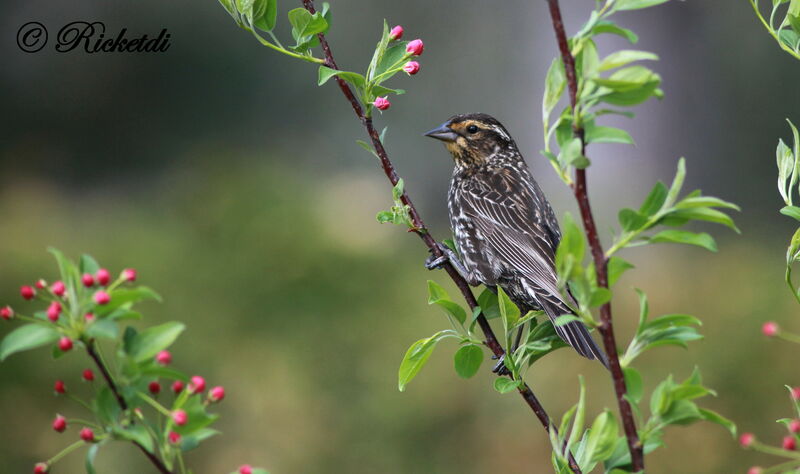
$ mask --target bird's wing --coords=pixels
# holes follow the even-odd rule
[[[531,192],[531,187],[507,175],[495,175],[487,182],[483,181],[464,189],[460,197],[464,213],[480,231],[487,249],[499,257],[509,271],[517,272],[528,279],[545,294],[560,300],[554,259],[559,235],[556,223],[555,232],[551,230],[552,224],[544,213],[550,206],[545,202],[538,202],[544,198]]]
[[[478,185],[470,188],[462,195],[463,212],[469,217],[483,237],[483,243],[504,267],[506,272],[517,274],[530,297],[534,298],[551,319],[572,312],[559,291],[555,266],[555,253],[560,235],[552,210],[538,189],[531,186],[520,186],[520,182],[502,174],[489,186]],[[600,360],[607,366],[605,355],[592,339],[582,321],[574,321],[554,328],[560,337],[585,357]]]

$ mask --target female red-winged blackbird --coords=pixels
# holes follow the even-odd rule
[[[486,114],[455,115],[439,127],[424,134],[442,141],[455,160],[455,165],[448,197],[449,216],[455,239],[463,264],[454,253],[442,245],[445,257],[429,260],[426,264],[430,269],[438,267],[448,260],[471,285],[483,284],[490,288],[500,286],[524,314],[530,310],[543,310],[552,320],[563,314],[573,314],[558,289],[554,258],[561,235],[559,225],[551,206],[531,174],[515,143],[506,130],[497,120]],[[605,355],[596,344],[581,321],[573,321],[555,329],[558,335],[584,357],[607,363]]]

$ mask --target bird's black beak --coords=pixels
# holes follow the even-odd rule
[[[458,137],[458,134],[450,128],[450,121],[444,123],[440,126],[436,128],[425,133],[424,135],[430,137],[447,142],[455,142]]]

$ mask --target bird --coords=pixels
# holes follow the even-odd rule
[[[483,285],[495,291],[498,285],[525,315],[528,311],[544,311],[553,322],[560,315],[571,314],[571,295],[564,296],[559,289],[554,256],[561,238],[561,232],[554,210],[534,178],[516,144],[505,127],[492,116],[482,113],[454,115],[439,126],[424,135],[442,141],[452,156],[455,164],[448,193],[448,212],[458,255],[443,244],[437,244],[444,255],[436,259],[433,255],[425,262],[428,269],[439,268],[449,261],[471,286]],[[582,321],[575,320],[554,327],[559,337],[587,359],[596,359],[608,367],[607,357],[593,339]]]

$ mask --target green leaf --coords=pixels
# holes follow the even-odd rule
[[[254,26],[264,31],[271,31],[275,28],[277,17],[277,0],[256,0],[256,5],[260,6],[258,9],[253,8],[259,12],[259,15],[254,14],[253,23]]]
[[[664,242],[686,244],[699,246],[704,248],[713,252],[717,251],[716,243],[711,235],[707,233],[696,233],[680,230],[664,230],[646,239],[652,243],[660,243]]]
[[[508,378],[499,377],[494,379],[493,386],[496,391],[502,394],[508,393],[517,389],[522,386],[522,381],[508,379]]]
[[[140,424],[135,424],[124,427],[113,426],[113,434],[120,439],[136,442],[143,447],[150,453],[154,453],[154,441],[144,426]]]
[[[126,348],[128,355],[135,361],[139,363],[146,361],[152,358],[159,352],[169,347],[177,338],[185,328],[184,324],[177,322],[170,322],[149,328],[134,336]]]
[[[219,431],[208,428],[202,428],[193,433],[182,438],[181,445],[181,451],[186,452],[198,447],[201,442],[220,433]],[[255,474],[260,471],[266,473],[266,471],[257,469],[253,469],[251,474]]]
[[[608,410],[604,410],[594,421],[590,429],[583,452],[591,467],[597,462],[606,460],[613,454],[618,435],[618,425],[615,417]]]
[[[736,226],[732,218],[726,214],[717,210],[709,208],[695,207],[696,208],[678,209],[669,213],[667,217],[688,220],[696,220],[712,222],[724,225],[732,229],[738,233],[740,232]]]
[[[314,35],[325,32],[328,27],[327,21],[322,16],[320,12],[317,12],[312,15],[304,8],[296,8],[288,12],[288,17],[292,27],[292,35],[296,42],[295,49],[302,51],[313,45],[316,39]]]
[[[79,272],[82,274],[88,273],[93,275],[101,268],[94,258],[87,254],[83,254],[80,258],[79,265]]]
[[[737,432],[737,428],[735,424],[731,421],[715,412],[704,408],[699,408],[700,414],[704,420],[721,425],[729,431],[735,439]]]
[[[429,295],[428,300],[428,304],[435,304],[442,308],[446,313],[454,318],[462,325],[465,323],[467,315],[465,310],[461,306],[450,299],[448,294],[442,287],[432,280],[428,280],[428,291]]]
[[[234,15],[236,13],[236,9],[233,3],[233,0],[219,0],[219,2],[223,7],[230,15]],[[87,470],[88,472],[88,467]]]
[[[565,73],[563,63],[560,58],[556,58],[552,61],[546,76],[542,107],[543,115],[543,122],[547,125],[549,116],[563,94],[566,83]]]
[[[631,400],[636,404],[640,402],[644,393],[642,376],[637,370],[632,367],[623,367],[623,373],[628,395]]]
[[[116,289],[111,292],[111,300],[108,304],[101,306],[96,306],[94,312],[99,318],[109,317],[120,309],[128,311],[130,305],[136,303],[148,300],[162,301],[161,296],[150,288],[143,286],[131,289]]]
[[[651,395],[650,404],[650,412],[655,416],[660,416],[668,411],[672,403],[672,388],[675,384],[672,380],[672,376],[670,376],[658,385]]]
[[[678,162],[676,174],[671,185],[666,198],[664,206],[667,207],[671,207],[676,202],[684,181],[686,173],[685,160],[682,156]]]
[[[618,0],[615,6],[615,10],[620,11],[641,9],[650,7],[658,5],[665,3],[670,0]]]
[[[116,423],[121,412],[121,409],[117,400],[112,392],[108,387],[104,386],[98,393],[96,397],[93,401],[94,410],[97,414],[99,420],[103,424],[114,424]]]
[[[642,229],[648,222],[648,217],[628,208],[623,208],[619,213],[618,218],[623,231],[628,232],[636,231]]]
[[[393,89],[378,85],[372,86],[372,95],[375,97],[380,96],[384,96],[390,94],[395,94],[400,95],[405,94],[406,91],[402,89]]]
[[[576,268],[580,268],[585,254],[585,242],[582,233],[572,217],[568,212],[564,217],[562,229],[563,235],[556,252],[556,256],[555,261],[558,274],[561,283],[565,283],[571,279],[572,274]]]
[[[564,314],[557,317],[553,322],[554,326],[561,327],[566,325],[574,321],[580,321],[580,318],[572,314]]]
[[[92,444],[87,451],[85,463],[86,474],[96,474],[96,471],[94,467],[94,461],[101,445],[99,444]]]
[[[456,373],[461,377],[467,379],[472,377],[478,372],[483,360],[483,352],[480,346],[474,344],[470,344],[461,347],[454,355],[454,364]]]
[[[328,81],[332,77],[336,76],[340,77],[347,82],[360,90],[365,88],[366,83],[365,78],[360,74],[353,72],[337,70],[324,66],[319,66],[318,85],[322,85]]]
[[[401,67],[406,63],[402,59],[407,55],[406,48],[408,42],[402,41],[388,48],[383,55],[378,63],[377,63],[374,76],[376,77],[381,75],[393,68]],[[392,75],[388,75],[380,79],[380,83],[390,78]]]
[[[664,182],[658,181],[653,188],[639,209],[639,214],[649,217],[652,216],[662,209],[662,207],[666,199],[668,192]]]
[[[32,349],[46,345],[56,341],[60,336],[59,332],[52,328],[39,324],[32,323],[21,326],[12,331],[4,338],[0,344],[0,361],[4,360],[12,354]]]
[[[483,313],[487,320],[498,318],[501,317],[497,294],[493,292],[489,289],[485,288],[478,297],[478,303]]]
[[[592,122],[586,124],[586,143],[605,143],[634,144],[632,137],[624,130],[618,128],[603,126],[597,126]]]
[[[503,289],[497,286],[499,310],[504,322],[505,331],[514,326],[521,316],[519,308],[513,303]]]
[[[800,207],[792,206],[784,206],[780,211],[781,214],[785,215],[794,219],[800,221]]]
[[[600,96],[601,101],[614,105],[623,106],[636,105],[645,101],[651,97],[659,96],[658,87],[661,80],[660,76],[646,67],[637,65],[621,69],[613,73],[608,79],[598,78],[593,79],[594,82],[608,89],[608,91]]]
[[[632,264],[619,257],[613,256],[609,259],[607,267],[609,283],[609,286],[613,286],[626,270],[634,268]]]
[[[119,329],[117,323],[112,319],[101,319],[91,323],[86,331],[87,337],[95,339],[102,338],[114,340],[119,336]]]
[[[582,143],[580,139],[576,138],[572,138],[560,151],[558,156],[558,160],[563,166],[571,165],[581,169],[587,167],[589,163],[588,159],[582,154]]]
[[[739,211],[740,209],[738,205],[712,196],[705,196],[697,195],[695,196],[687,197],[683,199],[675,205],[675,209],[685,209],[703,207],[716,207],[732,209]]]
[[[634,50],[621,50],[613,53],[603,59],[599,66],[599,71],[605,71],[626,65],[632,62],[643,60],[658,60],[659,58],[656,54],[644,51]]]
[[[454,331],[449,330],[439,332],[428,338],[419,340],[412,344],[407,351],[401,363],[398,374],[398,387],[401,392],[405,390],[406,385],[414,378],[425,364],[440,340],[449,337],[458,337]]]
[[[593,35],[607,33],[616,35],[627,39],[630,43],[634,44],[638,42],[638,36],[632,31],[628,29],[620,27],[609,21],[604,20],[597,23],[592,30]]]

